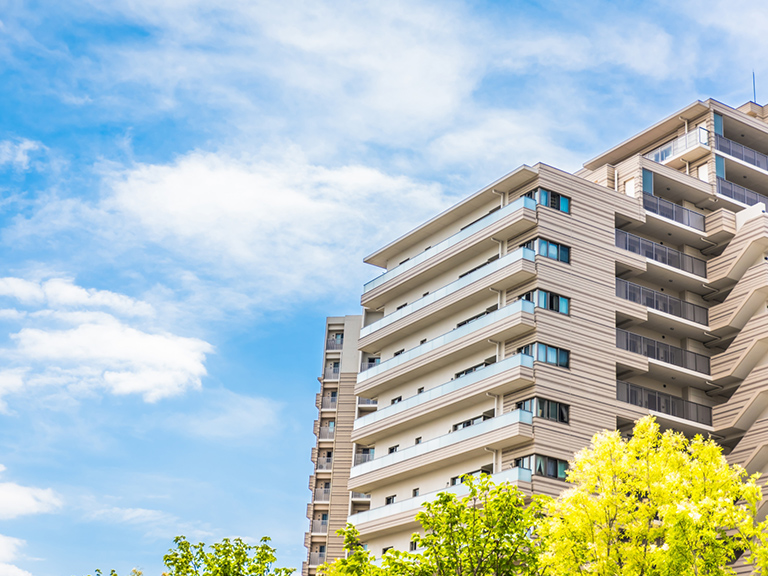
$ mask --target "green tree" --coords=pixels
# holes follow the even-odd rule
[[[275,549],[269,546],[270,538],[266,537],[262,538],[259,545],[250,545],[237,538],[231,540],[226,538],[221,541],[206,548],[205,543],[192,544],[183,536],[179,536],[174,539],[177,548],[170,549],[163,559],[164,565],[170,570],[162,576],[289,576],[296,570],[291,568],[272,568],[276,560]],[[142,576],[141,572],[134,569],[130,576]],[[95,575],[102,576],[102,572],[96,569]],[[118,576],[113,569],[109,576]]]
[[[339,533],[345,536],[345,548],[351,556],[323,566],[320,571],[326,576],[377,576],[382,572],[395,575],[446,576],[463,576],[510,575],[531,576],[537,573],[539,542],[529,538],[541,517],[542,498],[536,497],[527,505],[523,494],[515,487],[507,484],[495,485],[486,474],[478,478],[466,477],[464,482],[470,493],[462,499],[449,492],[440,492],[436,499],[424,504],[424,510],[416,515],[424,534],[414,534],[411,539],[421,551],[417,553],[390,550],[382,557],[381,568],[374,564],[374,556],[361,548],[355,528],[350,525]]]
[[[551,575],[642,576],[717,576],[733,573],[729,565],[742,550],[750,551],[762,531],[756,520],[757,504],[761,498],[756,475],[749,477],[741,467],[729,465],[716,442],[697,436],[691,441],[682,434],[668,430],[662,433],[652,416],[637,421],[630,440],[624,440],[618,431],[602,432],[593,437],[591,446],[576,455],[566,480],[574,485],[546,507],[548,515],[537,534],[546,550],[541,559],[543,572]]]

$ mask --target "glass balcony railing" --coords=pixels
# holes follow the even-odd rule
[[[617,381],[617,400],[672,416],[688,420],[709,426],[712,426],[712,408],[661,392],[653,390],[624,381]]]
[[[641,237],[617,229],[615,233],[615,246],[621,248],[663,264],[706,278],[706,261],[684,254],[678,251],[661,245]]]
[[[318,433],[318,438],[321,440],[333,440],[334,438],[335,429],[328,427],[320,427]]]
[[[669,201],[647,193],[643,193],[643,203],[646,210],[665,218],[696,229],[701,231],[705,231],[705,219],[704,215],[673,203]]]
[[[352,499],[369,500],[371,499],[371,495],[367,493],[364,493],[352,491],[351,493],[351,497]]]
[[[325,552],[311,552],[309,555],[309,566],[318,566],[325,563]]]
[[[387,315],[375,322],[361,329],[361,338],[431,304],[436,301],[469,285],[516,261],[523,259],[535,262],[535,252],[528,248],[520,248],[500,258],[417,300],[406,306]]]
[[[338,340],[334,338],[329,338],[326,342],[326,350],[331,351],[335,351],[342,350],[343,346],[343,340]]]
[[[704,128],[700,127],[661,146],[644,155],[647,158],[656,162],[663,163],[672,158],[684,153],[687,150],[700,146],[708,146],[708,136],[709,132]]]
[[[378,402],[378,400],[377,399],[373,399],[358,397],[358,406],[377,406]]]
[[[532,413],[524,410],[515,410],[436,438],[411,446],[352,467],[349,475],[353,477],[377,470],[416,457],[429,453],[442,448],[452,446],[464,441],[505,427],[515,423],[532,424]]]
[[[394,415],[417,407],[450,393],[519,366],[533,368],[533,357],[525,354],[517,354],[461,377],[457,378],[391,405],[382,408],[372,413],[355,420],[353,425],[355,430],[372,424]]]
[[[534,304],[526,300],[519,300],[452,330],[421,345],[417,346],[383,362],[374,365],[367,370],[358,374],[358,383],[362,382],[387,370],[400,365],[449,343],[501,320],[522,312],[534,313]]]
[[[704,374],[710,375],[710,359],[706,356],[664,343],[617,328],[616,346],[621,349],[640,354],[652,359]]]
[[[349,517],[349,522],[356,525],[365,522],[383,518],[403,512],[413,510],[415,516],[415,511],[425,503],[434,500],[441,492],[452,493],[459,497],[465,496],[470,492],[465,484],[458,484],[449,488],[435,491],[369,510],[358,513]],[[497,485],[506,482],[512,483],[525,482],[531,482],[531,471],[523,468],[512,468],[490,476]]]
[[[354,466],[359,465],[370,461],[374,459],[374,453],[359,453],[355,454],[354,461]]]
[[[715,135],[715,148],[720,151],[733,157],[764,170],[768,171],[768,156],[755,150],[728,139],[720,135]]]
[[[616,278],[616,296],[677,317],[708,326],[708,309],[648,288]]]
[[[515,212],[526,208],[536,211],[536,200],[526,197],[521,197],[472,224],[455,234],[397,266],[387,271],[364,285],[364,293],[369,291],[425,261],[435,255],[457,244],[481,230]]]
[[[719,177],[717,179],[717,193],[747,205],[751,206],[760,203],[764,203],[768,208],[768,197],[726,180]]]

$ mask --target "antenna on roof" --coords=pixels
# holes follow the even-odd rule
[[[756,94],[756,88],[755,73],[753,68],[753,102],[757,103]]]

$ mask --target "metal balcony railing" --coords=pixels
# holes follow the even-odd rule
[[[324,378],[330,380],[338,380],[340,376],[340,368],[332,368],[330,367],[325,370],[324,374]]]
[[[337,409],[337,398],[333,397],[323,397],[321,401],[321,409]]]
[[[643,355],[656,360],[705,374],[710,375],[710,359],[703,355],[663,343],[637,334],[631,333],[621,329],[617,329],[617,335],[616,344],[618,348]]]
[[[616,278],[616,295],[626,300],[644,305],[650,308],[676,316],[705,326],[708,325],[708,310],[703,307],[684,301],[672,296],[635,284],[622,279]]]
[[[333,351],[341,350],[343,347],[343,340],[340,341],[334,338],[328,338],[326,344],[326,350]]]
[[[701,231],[705,231],[705,219],[704,215],[669,201],[647,193],[643,193],[643,200],[644,208],[648,211],[668,219]]]
[[[317,470],[332,470],[332,457],[319,457],[317,461]]]
[[[675,157],[692,148],[699,146],[708,146],[708,136],[709,132],[705,128],[700,127],[671,141],[659,147],[644,155],[647,158],[656,162],[663,163],[669,159]]]
[[[323,534],[327,534],[328,530],[328,520],[312,520],[310,529],[312,533]]]
[[[330,494],[331,492],[330,488],[319,488],[314,491],[314,502],[329,502],[330,498]]]
[[[642,255],[657,262],[706,278],[706,261],[693,257],[641,237],[616,229],[615,234],[615,246]]]
[[[617,400],[658,412],[692,421],[709,426],[712,426],[712,408],[661,392],[653,390],[624,381],[617,381]]]
[[[768,171],[768,156],[755,150],[742,145],[723,136],[715,134],[715,148],[719,151],[762,169]]]
[[[355,454],[354,465],[359,465],[370,461],[374,459],[374,453],[359,453]]]
[[[735,200],[750,206],[760,203],[765,204],[768,208],[768,197],[758,193],[739,185],[718,177],[717,180],[717,193]]]

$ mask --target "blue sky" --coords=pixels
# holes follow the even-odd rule
[[[545,162],[568,170],[690,102],[711,97],[737,107],[752,97],[751,70],[756,71],[758,102],[768,101],[768,14],[758,2],[491,2],[300,2],[154,0],[34,2],[0,0],[0,478],[0,576],[84,575],[97,568],[160,574],[162,556],[177,533],[209,542],[225,537],[272,537],[282,565],[301,567],[313,427],[325,316],[357,313],[361,284],[378,273],[362,264],[362,257],[457,200],[523,163]]]

